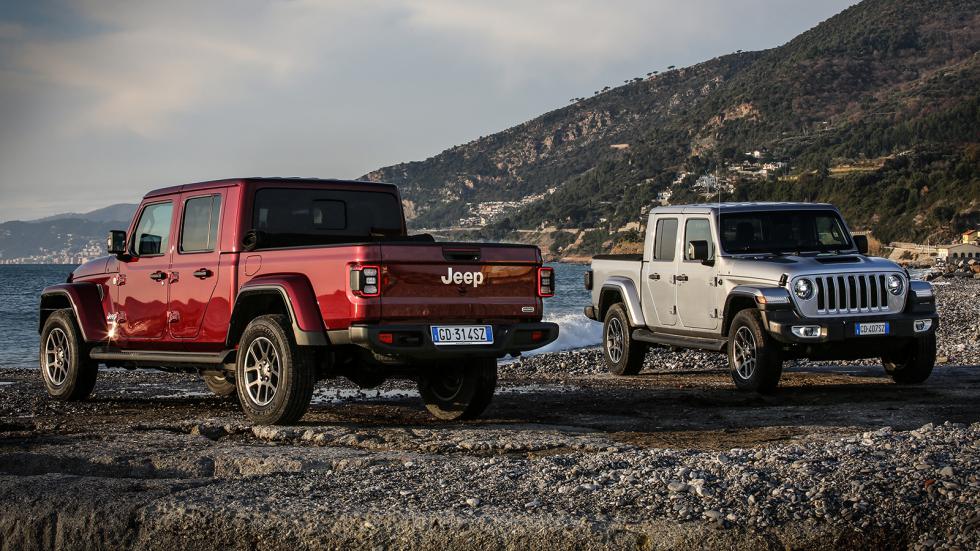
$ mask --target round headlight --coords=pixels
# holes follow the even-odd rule
[[[794,290],[798,298],[805,300],[812,298],[813,294],[813,284],[809,279],[804,278],[797,280],[794,286]]]
[[[904,283],[902,278],[896,274],[888,275],[887,283],[887,287],[890,293],[894,295],[900,295],[904,289]]]

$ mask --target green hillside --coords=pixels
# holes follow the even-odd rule
[[[380,169],[365,176],[401,184],[416,228],[468,226],[479,236],[516,239],[537,228],[575,230],[558,236],[564,254],[587,254],[637,237],[626,225],[641,221],[660,193],[670,191],[670,203],[716,200],[719,186],[725,199],[830,201],[841,207],[853,227],[873,229],[881,240],[946,241],[963,228],[980,225],[980,0],[865,0],[776,49],[724,56],[687,68],[672,70],[607,90],[508,130],[450,149],[430,159]],[[723,185],[697,189],[699,177],[718,176]]]

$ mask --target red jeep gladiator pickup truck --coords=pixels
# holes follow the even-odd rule
[[[308,409],[317,380],[344,375],[363,388],[376,387],[390,377],[414,378],[427,409],[439,419],[475,418],[488,406],[496,386],[496,359],[541,347],[558,338],[557,324],[541,322],[543,298],[554,295],[553,270],[543,266],[540,251],[534,246],[472,243],[436,243],[430,235],[408,236],[398,188],[390,184],[312,179],[247,178],[198,183],[155,190],[145,196],[127,232],[110,231],[107,256],[80,265],[64,283],[46,288],[40,298],[40,368],[49,396],[64,400],[85,399],[94,388],[98,365],[200,373],[211,390],[222,396],[236,395],[249,418],[258,424],[288,424],[299,420]]]

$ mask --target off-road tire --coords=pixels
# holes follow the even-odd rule
[[[495,358],[479,358],[472,360],[458,360],[454,362],[441,362],[423,369],[418,376],[418,389],[425,407],[436,418],[447,421],[473,419],[481,415],[489,405],[495,392],[497,377],[497,364]]]
[[[781,376],[783,361],[778,345],[766,331],[759,311],[754,309],[746,309],[739,312],[732,321],[728,338],[728,358],[733,380],[738,389],[758,392],[762,394],[772,393],[776,390]],[[750,371],[747,366],[740,371],[736,356],[738,347],[744,345],[746,339],[754,346],[754,366]],[[740,357],[745,357],[745,353],[740,353]],[[736,345],[736,340],[743,344]]]
[[[603,356],[607,370],[614,375],[625,376],[638,374],[642,368],[646,355],[650,348],[648,344],[632,340],[632,332],[633,328],[630,324],[628,313],[622,303],[616,303],[609,308],[604,318],[603,331]]]
[[[206,375],[203,377],[207,387],[216,395],[223,398],[228,398],[235,395],[237,390],[237,386],[232,377],[226,376]]]
[[[285,425],[292,424],[299,420],[309,408],[316,380],[315,357],[313,350],[297,345],[287,318],[281,315],[265,315],[253,319],[244,330],[238,349],[235,377],[239,399],[243,409],[250,420],[259,425]],[[270,370],[269,379],[263,383],[275,384],[274,392],[266,391],[256,399],[248,392],[249,385],[255,385],[259,370],[246,371],[246,364],[256,361],[256,355],[249,359],[249,353],[254,343],[260,340],[262,345],[270,346],[269,358],[276,357],[279,363],[279,376],[273,380]]]
[[[50,398],[62,401],[72,401],[83,400],[89,396],[93,390],[97,379],[98,362],[89,358],[89,349],[83,339],[71,309],[63,309],[54,312],[46,319],[41,333],[39,362],[42,379]],[[47,361],[59,360],[48,369]],[[50,344],[52,348],[46,349]],[[51,350],[56,350],[52,355]]]
[[[934,332],[924,336],[915,338],[902,347],[892,353],[885,354],[882,359],[882,364],[895,383],[906,385],[923,383],[931,374],[935,365],[936,353],[936,337]]]

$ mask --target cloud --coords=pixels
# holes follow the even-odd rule
[[[173,0],[150,2],[107,0],[34,0],[0,10],[0,219],[96,208],[110,202],[133,201],[149,188],[246,173],[354,177],[384,165],[430,156],[447,147],[503,129],[565,104],[565,100],[670,65],[682,66],[733,51],[775,46],[842,8],[851,1],[727,0],[536,0]]]
[[[62,87],[87,100],[85,106],[69,124],[69,129],[81,132],[96,129],[123,130],[147,137],[159,134],[168,128],[168,119],[176,114],[235,95],[242,87],[259,78],[268,80],[280,78],[295,70],[294,57],[287,51],[266,48],[250,38],[250,33],[209,32],[206,22],[196,20],[190,12],[184,24],[171,18],[158,19],[151,13],[142,18],[126,17],[126,3],[118,15],[103,22],[113,25],[110,29],[85,36],[62,40],[29,40],[17,51],[15,63],[25,76],[42,84]],[[162,8],[169,7],[162,3],[153,3]]]
[[[427,42],[466,53],[472,63],[483,64],[499,75],[498,82],[509,90],[546,72],[551,77],[579,73],[592,76],[606,65],[629,59],[652,42],[671,42],[705,20],[686,17],[683,7],[670,14],[663,3],[621,2],[599,3],[585,0],[525,2],[517,0],[460,2],[452,0],[362,0],[269,2],[261,0],[234,2],[110,2],[89,0],[73,6],[90,32],[61,39],[28,35],[12,61],[18,70],[41,85],[62,87],[84,100],[81,108],[66,124],[66,132],[83,133],[93,130],[124,131],[151,138],[168,132],[173,118],[248,93],[250,87],[267,83],[291,83],[349,53],[361,37],[393,30],[411,47],[425,50]],[[25,33],[19,25],[0,25],[0,33]]]
[[[25,28],[21,25],[15,23],[0,21],[0,40],[7,40],[21,38],[25,33]]]

